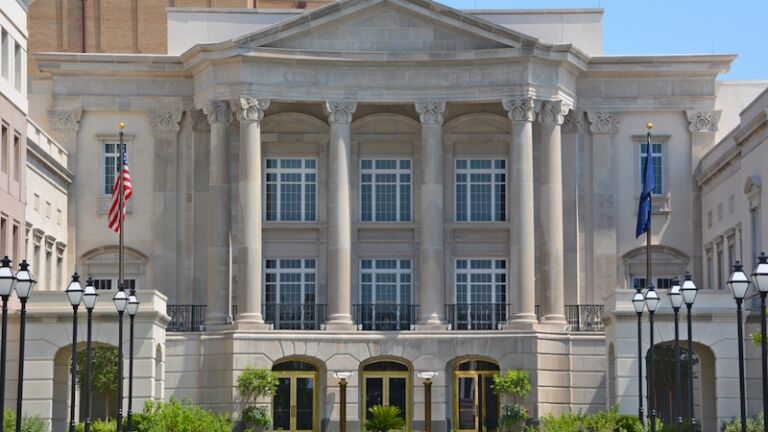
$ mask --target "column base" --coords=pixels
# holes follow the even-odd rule
[[[543,324],[558,324],[567,325],[567,321],[564,315],[558,314],[548,314],[544,316],[543,316],[541,320],[542,325]]]
[[[415,326],[415,331],[434,332],[439,331],[443,331],[447,330],[447,323],[439,321],[429,321],[425,322],[418,322]]]
[[[339,314],[337,315],[331,316],[325,325],[326,331],[341,332],[357,331],[357,327],[352,320],[350,315]]]
[[[205,317],[204,330],[209,331],[216,331],[228,329],[232,327],[233,322],[231,316],[227,315],[211,315]]]
[[[238,314],[237,318],[234,324],[236,329],[241,330],[247,330],[262,331],[271,329],[271,325],[264,322],[262,315],[259,313],[250,314],[249,312],[245,314]]]
[[[542,331],[559,333],[568,331],[567,330],[568,323],[563,315],[553,314],[549,314],[542,317],[541,321],[537,327]]]
[[[514,314],[510,319],[503,327],[504,330],[532,330],[534,326],[538,324],[538,320],[535,314],[531,313],[520,313],[518,314]]]

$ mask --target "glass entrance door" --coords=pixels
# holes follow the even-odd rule
[[[273,399],[273,426],[275,431],[308,432],[314,432],[319,430],[317,423],[317,374],[313,372],[275,372],[278,378],[278,386]]]
[[[479,432],[483,431],[494,432],[498,431],[499,403],[498,395],[494,394],[491,388],[493,377],[499,371],[487,370],[466,370],[472,367],[464,367],[467,363],[461,365],[454,373],[454,419],[455,429],[461,432]],[[485,363],[490,366],[488,362],[467,362],[472,364]]]
[[[378,405],[398,407],[406,426],[406,430],[410,430],[410,413],[409,372],[407,366],[396,362],[384,361],[367,365],[363,372],[363,412],[365,420],[371,419],[369,408]]]

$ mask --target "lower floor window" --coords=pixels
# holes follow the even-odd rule
[[[383,259],[363,259],[360,264],[361,280],[361,303],[366,304],[411,304],[411,260]]]
[[[117,289],[119,286],[117,278],[93,278],[94,288],[97,290],[108,290]],[[136,279],[124,279],[124,288],[127,290],[135,290],[137,287],[136,283]]]
[[[502,259],[457,259],[455,264],[456,304],[506,304],[506,260]]]
[[[265,304],[314,304],[316,297],[316,263],[314,259],[267,259],[265,265]]]

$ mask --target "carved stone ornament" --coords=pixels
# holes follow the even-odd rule
[[[247,121],[253,121],[257,122],[262,120],[264,116],[264,111],[267,110],[270,104],[270,100],[244,96],[240,96],[238,103],[237,117],[240,122]]]
[[[233,118],[230,108],[229,102],[222,100],[212,100],[205,109],[210,124],[218,123],[222,124],[226,124],[231,122]]]
[[[578,133],[582,131],[583,125],[583,112],[579,111],[572,110],[564,117],[564,122],[562,128],[562,133]]]
[[[345,123],[351,123],[352,119],[352,115],[356,110],[357,102],[341,101],[327,101],[325,106],[326,114],[327,112],[330,124]]]
[[[562,101],[556,100],[558,101],[543,101],[539,111],[537,120],[541,123],[553,123],[562,125],[564,120],[565,114],[570,110],[569,106]]]
[[[194,110],[190,112],[190,117],[193,131],[201,132],[205,132],[210,130],[210,125],[208,121],[207,115],[201,110]]]
[[[718,124],[721,117],[721,111],[718,110],[714,111],[686,111],[688,121],[690,122],[689,127],[689,131],[693,133],[701,133],[716,132],[718,129]]]
[[[442,101],[420,101],[415,103],[415,107],[420,116],[420,120],[422,124],[442,124],[444,119],[443,114],[446,108],[446,102]]]
[[[79,128],[79,122],[83,111],[79,110],[52,110],[48,112],[48,114],[50,125],[53,130],[64,130],[77,131]]]
[[[152,111],[148,113],[151,126],[153,131],[157,133],[178,132],[179,128],[179,123],[181,119],[182,112],[180,111]]]
[[[518,98],[505,98],[502,102],[504,108],[508,113],[508,118],[512,121],[528,121],[530,122],[534,120],[534,106],[533,99],[529,97],[520,97]]]
[[[587,116],[590,123],[590,131],[594,134],[612,134],[618,132],[618,125],[620,121],[619,113],[607,112],[600,111],[602,112],[588,112]]]

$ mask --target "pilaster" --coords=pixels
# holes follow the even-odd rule
[[[208,198],[210,166],[210,126],[206,114],[201,110],[194,110],[189,112],[193,140],[192,147],[193,155],[192,169],[194,173],[191,186],[192,190],[192,239],[193,243],[192,262],[192,291],[188,300],[189,304],[205,304],[207,299],[208,268],[207,264],[208,248],[209,203]]]

